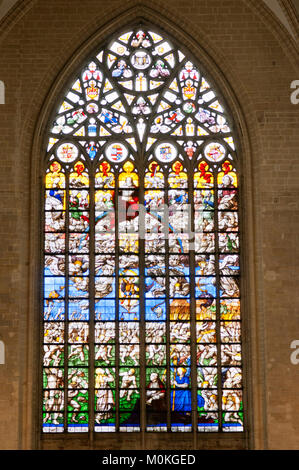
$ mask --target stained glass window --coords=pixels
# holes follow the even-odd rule
[[[239,209],[237,165],[232,122],[218,93],[206,78],[199,64],[170,39],[151,29],[140,26],[112,39],[82,66],[59,105],[49,131],[45,169],[44,194],[43,359],[43,383],[42,428],[44,433],[113,432],[221,432],[243,431],[243,397],[240,302]]]

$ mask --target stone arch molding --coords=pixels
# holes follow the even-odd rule
[[[5,363],[5,345],[3,341],[1,339],[0,342],[0,365],[4,365]]]
[[[196,25],[181,18],[179,22],[176,17],[157,2],[152,3],[151,7],[137,3],[133,0],[127,4],[123,12],[116,14],[114,10],[103,26],[101,18],[97,18],[89,24],[88,31],[83,30],[77,36],[86,38],[84,42],[80,44],[76,51],[60,71],[46,98],[38,118],[35,135],[44,135],[53,107],[63,96],[63,91],[79,64],[89,57],[98,49],[99,45],[104,44],[114,33],[139,22],[155,26],[170,37],[174,38],[176,43],[180,44],[194,57],[200,62],[203,72],[216,89],[220,91],[224,102],[231,114],[237,128],[235,130],[237,134],[242,135],[243,144],[248,140],[248,133],[241,102],[231,84],[230,74],[233,80],[233,75],[227,67],[226,59],[213,45],[205,32],[201,29],[200,34],[190,34],[190,30],[196,32]],[[92,29],[96,32],[88,36]],[[239,90],[243,90],[240,82]]]
[[[14,22],[18,21],[19,17],[23,16],[25,11],[28,11],[29,9],[34,7],[38,0],[3,0],[0,4],[0,22],[14,23]],[[280,2],[276,0],[270,1],[272,0],[263,0],[263,3],[260,3],[265,14],[267,7],[271,9],[274,15],[276,23],[280,23],[284,25],[289,34],[294,37],[290,24],[290,20],[288,16],[282,7],[280,3],[285,4],[288,9],[293,8],[299,9],[294,5],[291,0],[285,0]],[[132,4],[136,2],[130,2]],[[144,4],[143,6],[140,8],[144,8]]]
[[[5,104],[5,85],[3,81],[1,79],[0,81],[0,104]]]
[[[186,32],[189,27],[185,24],[178,25],[171,19],[152,9],[142,6],[135,6],[123,13],[112,19],[86,40],[64,67],[52,86],[45,101],[37,123],[33,147],[33,171],[31,188],[35,193],[33,199],[33,210],[38,220],[41,209],[40,205],[35,202],[42,199],[37,196],[37,191],[40,191],[40,184],[33,184],[40,179],[42,156],[45,152],[45,141],[43,137],[53,114],[54,104],[58,103],[65,92],[65,84],[69,82],[78,67],[88,57],[92,57],[94,50],[98,50],[101,44],[105,43],[116,32],[141,22],[146,25],[156,25],[170,37],[175,37],[175,42],[180,43],[201,63],[203,71],[208,80],[220,91],[224,101],[236,125],[235,136],[237,137],[238,153],[244,161],[250,162],[250,149],[246,123],[241,106],[230,84],[217,63],[224,64],[224,58],[215,59],[217,54],[207,42],[203,41],[204,47],[200,44]],[[39,318],[38,293],[35,286],[36,295],[34,300],[35,306],[36,318]],[[36,240],[36,234],[31,238]],[[31,252],[37,252],[34,247]],[[36,273],[33,263],[32,268]],[[250,356],[245,350],[245,355]]]

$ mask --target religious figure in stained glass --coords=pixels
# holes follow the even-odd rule
[[[218,93],[205,77],[199,64],[170,39],[147,27],[139,25],[134,29],[117,35],[82,66],[58,107],[49,131],[44,178],[43,376],[43,432],[186,432],[220,432],[243,431],[243,395],[240,300],[239,211],[237,160],[231,120]]]

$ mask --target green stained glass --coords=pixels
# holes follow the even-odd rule
[[[230,432],[243,430],[243,400],[241,322],[241,280],[238,177],[235,137],[231,125],[233,121],[216,86],[206,78],[202,66],[181,44],[157,29],[137,24],[129,30],[121,31],[84,63],[70,82],[64,96],[57,105],[48,129],[43,201],[44,207],[42,312],[43,326],[43,432],[139,432],[144,430],[156,432]],[[192,410],[197,411],[197,426],[192,428]]]

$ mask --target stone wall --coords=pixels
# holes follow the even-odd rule
[[[198,436],[197,442],[184,437],[181,445],[187,448],[298,448],[299,424],[299,407],[296,395],[299,385],[299,367],[290,363],[290,343],[299,337],[298,254],[299,208],[298,186],[299,176],[299,107],[290,102],[290,83],[299,78],[298,47],[260,0],[170,0],[166,2],[151,0],[121,2],[117,0],[61,1],[22,0],[0,24],[0,79],[5,85],[5,104],[0,104],[0,211],[1,217],[0,234],[1,246],[0,269],[0,338],[5,344],[5,364],[0,366],[0,449],[65,448],[173,448],[176,444],[173,436],[163,436],[159,443],[147,436],[139,441],[129,437],[106,436],[93,442],[75,439],[40,439],[38,427],[39,313],[40,202],[41,167],[43,152],[43,137],[52,108],[67,79],[79,62],[114,32],[140,17],[160,27],[180,41],[201,61],[219,87],[234,116],[239,137],[239,154],[241,163],[243,269],[243,290],[244,340],[248,415],[247,424],[248,434],[244,439],[227,436]]]

